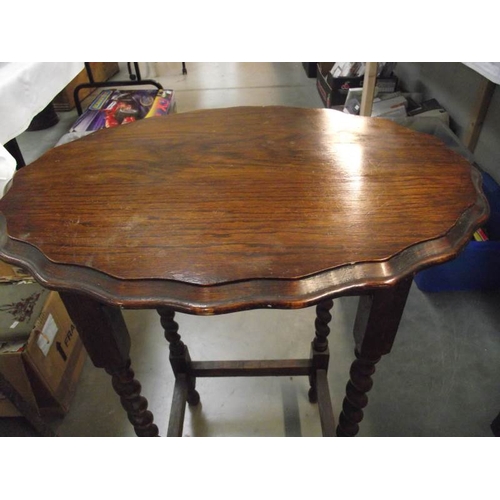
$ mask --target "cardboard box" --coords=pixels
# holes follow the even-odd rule
[[[48,296],[49,291],[34,281],[29,280],[27,281],[19,281],[7,283],[0,283],[0,342],[20,340],[27,340],[31,332]]]
[[[355,88],[363,88],[364,77],[344,77],[334,78],[329,72],[327,76],[327,81],[332,93],[331,101],[332,105],[336,105],[345,104],[349,90]],[[390,93],[394,92],[397,86],[397,77],[391,77],[389,78],[377,78],[376,82],[376,86],[378,94]]]
[[[30,279],[34,279],[22,269],[2,261],[0,261],[0,283],[7,282],[12,282],[25,280]]]
[[[53,104],[56,111],[70,111],[75,107],[74,94],[75,89],[79,84],[89,83],[89,81],[86,70],[84,69],[53,99]],[[119,72],[119,64],[116,62],[91,62],[90,65],[92,71],[93,77],[96,82],[109,80],[114,75]],[[96,90],[94,89],[88,89],[84,88],[79,93],[80,102]]]
[[[345,103],[348,93],[351,88],[363,87],[364,77],[341,77],[335,78],[329,73],[327,77],[328,84],[332,90],[332,94],[331,101],[333,105],[341,105]]]
[[[75,391],[86,357],[86,352],[75,328],[57,292],[49,292],[48,297],[26,343],[11,344],[13,351],[5,352],[6,346],[0,354],[0,371],[12,386],[41,414],[65,414],[69,409],[71,399]],[[9,400],[0,395],[0,416],[20,416],[19,412]]]
[[[318,63],[317,76],[317,88],[324,105],[328,108],[345,104],[349,90],[355,88],[359,88],[363,87],[364,76],[358,77],[340,77],[334,78],[330,72],[335,63]],[[397,77],[391,77],[389,78],[378,78],[376,83],[379,93],[388,93],[395,91],[397,84]]]
[[[406,117],[406,112],[407,100],[401,95],[395,95],[392,97],[387,99],[379,98],[374,99],[373,103],[372,112],[371,116],[378,117]]]
[[[335,106],[343,105],[345,103],[349,89],[363,86],[363,77],[344,77],[334,78],[330,72],[335,63],[318,63],[317,78],[317,88],[324,105],[328,108]]]
[[[327,76],[335,63],[317,63],[316,82],[317,89],[325,107],[330,108],[332,104],[331,100],[332,98],[332,89],[329,83],[328,84]]]

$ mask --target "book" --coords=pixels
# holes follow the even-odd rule
[[[489,239],[484,230],[481,228],[474,232],[473,236],[475,241],[488,241]]]

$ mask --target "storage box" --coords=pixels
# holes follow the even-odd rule
[[[2,261],[0,261],[0,283],[7,282],[12,282],[25,280],[33,278],[22,269]]]
[[[15,340],[26,340],[30,334],[40,313],[49,293],[48,290],[42,287],[37,283],[31,280],[26,281],[18,281],[7,283],[0,283],[0,342]]]
[[[75,89],[79,84],[89,83],[89,81],[86,70],[84,69],[53,99],[53,104],[56,111],[70,111],[75,107],[74,94]],[[93,77],[96,82],[109,80],[114,75],[119,72],[119,66],[117,62],[91,62],[90,65],[92,71]],[[91,88],[89,89],[85,88],[80,90],[79,94],[80,102],[96,90]]]
[[[334,78],[330,72],[333,67],[334,63],[318,63],[317,72],[317,88],[324,105],[328,108],[345,104],[348,92],[352,88],[358,88],[363,87],[364,76],[358,77],[340,77]],[[391,77],[389,78],[379,78],[376,83],[379,93],[387,93],[394,92],[397,86],[397,77]]]
[[[334,78],[329,72],[327,76],[327,81],[332,93],[331,101],[332,105],[340,105],[345,103],[349,90],[353,88],[363,87],[364,77],[340,77]],[[389,78],[377,78],[376,83],[378,94],[391,93],[395,91],[397,86],[397,77],[391,77]]]
[[[331,100],[331,105],[341,105],[345,103],[349,89],[354,88],[363,87],[364,77],[339,77],[335,78],[328,72],[327,78],[327,82],[330,88],[332,93]]]
[[[377,97],[373,102],[371,116],[376,117],[385,117],[390,118],[396,117],[403,118],[407,116],[406,109],[407,104],[407,100],[401,95],[397,95],[391,94],[394,96],[386,99],[382,97]]]
[[[5,343],[0,356],[0,371],[10,384],[21,394],[23,398],[42,414],[63,414],[67,412],[86,358],[86,352],[75,328],[57,292],[49,292],[48,297],[26,343],[22,342],[17,345],[9,344],[15,351],[5,352]],[[20,416],[19,412],[9,400],[0,395],[0,416]]]
[[[500,186],[487,174],[483,172],[483,189],[490,205],[491,214],[485,228],[490,240],[486,241],[470,241],[465,248],[457,258],[449,262],[427,269],[416,274],[414,281],[421,291],[430,292],[476,290],[494,290],[500,288]]]
[[[332,98],[332,89],[330,85],[327,80],[327,77],[334,64],[333,62],[331,63],[317,63],[316,84],[319,94],[322,100],[325,107],[330,108],[332,104],[331,100]]]

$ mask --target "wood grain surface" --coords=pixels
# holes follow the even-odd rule
[[[488,211],[476,172],[474,180],[470,164],[435,138],[406,129],[387,120],[351,116],[331,110],[276,107],[245,107],[199,111],[149,119],[99,132],[54,149],[15,175],[12,187],[0,203],[6,229],[0,251],[5,259],[28,267],[46,286],[74,290],[76,278],[83,283],[80,289],[108,302],[139,306],[140,282],[149,282],[151,303],[206,308],[209,302],[223,301],[220,285],[240,285],[239,293],[253,295],[256,287],[286,287],[290,296],[312,294],[314,301],[322,297],[335,270],[341,269],[344,288],[357,282],[367,285],[381,275],[385,283],[423,266],[451,258],[461,249],[475,228],[485,221]],[[185,298],[160,300],[166,282],[171,293]]]

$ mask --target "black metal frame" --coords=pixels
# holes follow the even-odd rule
[[[87,88],[119,87],[141,85],[153,85],[159,90],[163,90],[162,85],[156,81],[151,79],[142,80],[140,72],[139,65],[136,61],[134,64],[135,76],[131,71],[130,63],[127,63],[131,81],[118,80],[120,81],[100,82],[95,82],[89,62],[85,62],[85,68],[87,72],[89,83],[79,84],[74,90],[74,100],[78,115],[81,115],[83,111],[79,97],[79,93],[82,89]],[[187,71],[185,67],[185,63],[183,63],[183,74],[187,74]]]

